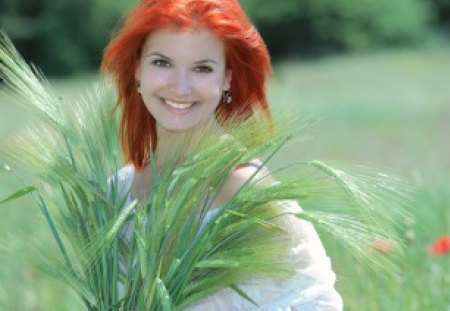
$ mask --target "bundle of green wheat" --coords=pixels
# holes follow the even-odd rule
[[[396,181],[381,174],[360,169],[351,174],[319,161],[306,161],[285,166],[269,174],[261,167],[222,207],[211,212],[211,203],[229,174],[237,167],[255,158],[262,158],[265,165],[291,137],[297,137],[307,122],[289,121],[275,133],[258,118],[240,122],[229,121],[224,127],[225,132],[209,132],[203,136],[189,139],[189,155],[175,154],[170,168],[158,174],[151,156],[152,187],[145,199],[131,201],[117,173],[123,164],[117,140],[118,126],[113,89],[105,81],[79,99],[69,101],[58,97],[42,75],[25,63],[3,33],[0,40],[0,77],[5,85],[5,92],[18,98],[41,119],[40,123],[13,137],[1,149],[1,170],[13,172],[24,184],[24,188],[2,200],[1,204],[31,192],[47,221],[59,250],[57,254],[40,254],[39,266],[47,273],[71,286],[82,299],[88,310],[181,310],[227,287],[231,287],[246,299],[251,299],[239,286],[240,282],[255,275],[283,278],[291,274],[293,267],[280,255],[286,246],[286,231],[278,220],[290,211],[282,207],[283,200],[296,200],[311,204],[311,209],[296,212],[295,216],[312,222],[334,236],[351,250],[358,258],[367,259],[373,264],[384,266],[390,263],[380,259],[366,246],[371,237],[378,235],[387,236],[395,242],[395,233],[389,220],[395,207],[402,204],[403,196],[394,185]],[[23,178],[25,173],[38,182],[31,184]]]

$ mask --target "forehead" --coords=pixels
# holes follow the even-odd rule
[[[225,51],[224,44],[214,35],[208,30],[204,28],[194,29],[180,29],[164,28],[155,31],[148,35],[145,41],[143,48],[144,55],[145,54],[156,52],[161,53],[167,56],[189,56],[198,58],[211,57],[219,58],[221,61],[224,57]]]

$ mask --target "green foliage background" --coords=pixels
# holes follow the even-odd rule
[[[286,55],[314,55],[339,51],[363,50],[387,46],[416,46],[424,43],[429,36],[431,30],[443,32],[449,28],[450,12],[450,0],[363,0],[359,1],[347,0],[286,0],[280,1],[256,0],[240,0],[242,5],[265,39],[273,56],[278,57]],[[104,48],[115,25],[120,22],[121,17],[139,0],[32,0],[1,0],[0,5],[0,28],[4,28],[26,59],[32,61],[48,75],[64,75],[97,69]]]
[[[246,0],[242,3],[247,7],[250,15],[269,42],[273,42],[276,50],[280,52],[302,50],[304,46],[311,45],[316,48],[321,47],[327,49],[346,49],[351,50],[390,45],[401,45],[416,44],[425,38],[427,27],[427,23],[432,17],[433,13],[428,2],[417,0],[363,0],[359,1],[345,0],[336,1],[330,0],[285,0],[282,5],[273,1],[257,0]]]
[[[13,40],[26,59],[34,63],[49,75],[63,75],[90,70],[97,67],[101,58],[103,49],[106,45],[113,28],[120,18],[133,3],[129,1],[85,0],[2,0],[0,4],[0,28],[4,29]]]

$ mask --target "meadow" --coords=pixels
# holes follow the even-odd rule
[[[450,310],[450,253],[438,256],[430,254],[430,246],[439,237],[450,232],[450,46],[417,50],[393,50],[306,60],[285,60],[275,64],[274,77],[268,86],[269,97],[275,114],[313,114],[323,118],[310,141],[291,145],[280,156],[280,161],[318,158],[372,166],[382,171],[402,176],[416,189],[410,208],[411,216],[405,218],[399,226],[405,243],[404,254],[399,263],[399,271],[392,276],[366,269],[354,261],[331,241],[324,239],[338,276],[337,286],[343,297],[347,310]],[[49,279],[17,258],[9,258],[2,249],[0,255],[0,310],[81,310],[81,304],[68,288]],[[34,240],[53,242],[37,207],[27,197],[0,207],[0,241],[9,241],[26,257],[34,253],[23,248],[23,241]],[[0,97],[0,140],[33,123],[33,116]],[[51,81],[60,96],[69,97],[84,91],[96,77],[92,74],[68,79]],[[4,173],[0,177],[0,200],[19,187],[11,177]]]

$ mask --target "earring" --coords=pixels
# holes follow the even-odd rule
[[[223,92],[223,102],[226,104],[231,104],[232,100],[232,96],[230,91],[227,90]]]

